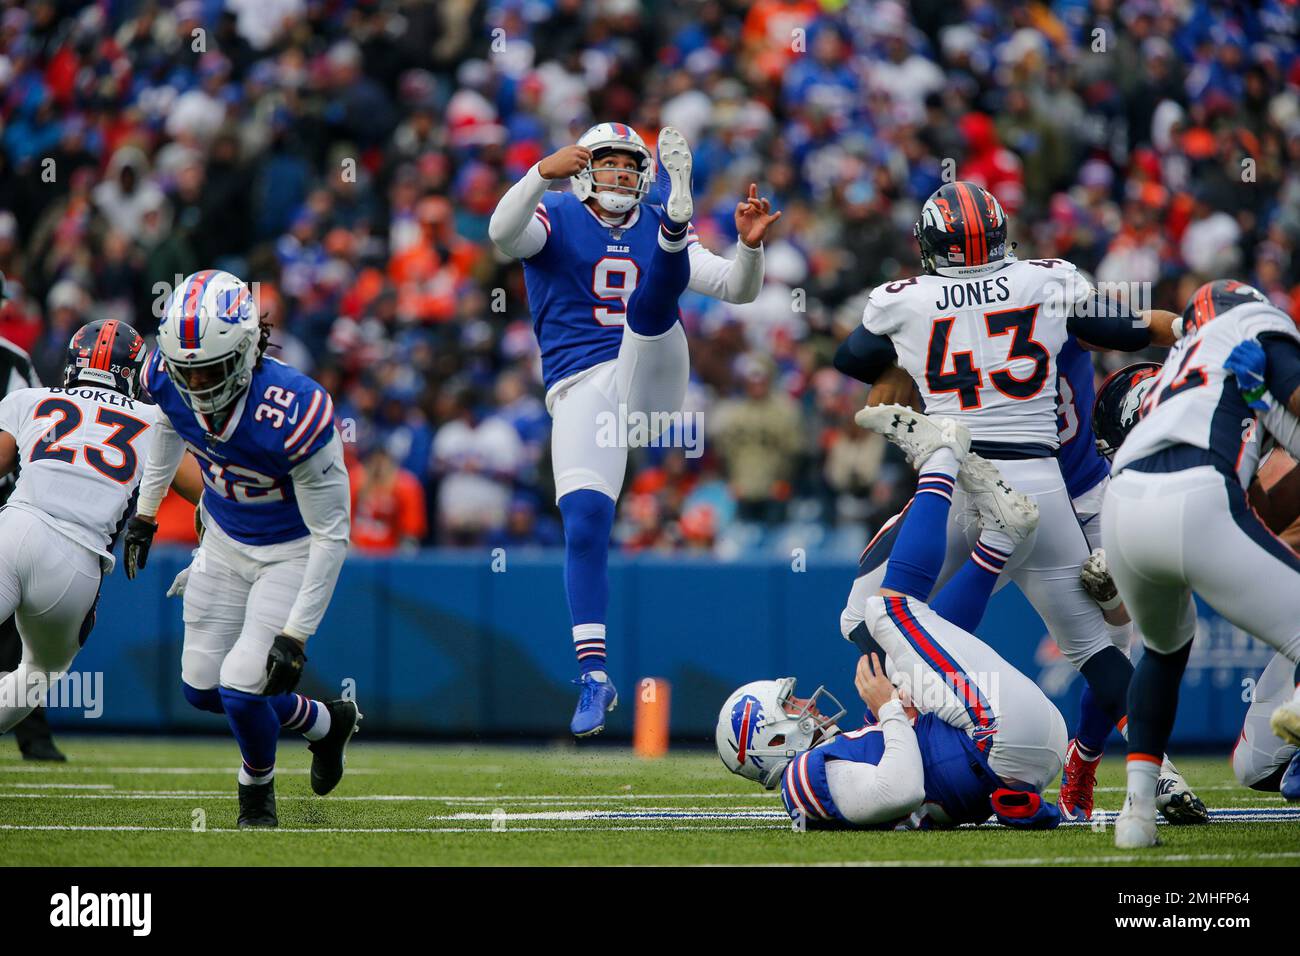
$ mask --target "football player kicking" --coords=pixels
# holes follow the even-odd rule
[[[732,261],[706,251],[692,232],[691,153],[681,133],[669,126],[660,131],[657,154],[671,186],[663,207],[644,202],[656,180],[656,160],[637,133],[623,123],[602,123],[585,132],[577,143],[544,158],[503,196],[488,225],[491,239],[504,254],[523,260],[526,287],[540,348],[547,408],[553,419],[551,450],[557,500],[565,532],[565,583],[581,689],[570,731],[580,738],[601,732],[618,696],[607,670],[606,635],[608,596],[607,560],[616,502],[623,484],[630,440],[614,430],[623,422],[655,441],[682,409],[689,373],[688,348],[677,299],[686,288],[733,303],[753,302],[763,283],[763,238],[779,216],[753,186],[734,214],[739,237]],[[570,177],[572,192],[548,191],[552,183]]]
[[[142,475],[146,453],[155,430],[155,407],[137,400],[146,345],[134,328],[120,321],[100,320],[79,328],[70,341],[63,386],[27,388],[9,393],[0,404],[0,477],[20,468],[16,488],[0,513],[0,621],[16,613],[23,657],[17,669],[0,678],[0,732],[6,732],[28,715],[49,687],[50,680],[66,670],[91,632],[102,577],[113,569],[112,549]]]
[[[196,709],[225,714],[244,760],[238,774],[239,827],[277,827],[273,779],[277,741],[282,728],[300,732],[312,743],[311,788],[318,794],[329,794],[344,774],[345,750],[361,716],[352,700],[322,702],[294,693],[306,661],[305,645],[324,615],[347,551],[350,523],[349,485],[330,397],[315,380],[264,354],[270,329],[258,320],[249,287],[230,273],[208,269],[190,276],[169,297],[159,328],[158,346],[146,361],[141,379],[158,408],[157,433],[141,480],[137,514],[127,523],[124,556],[128,578],[146,565],[161,499],[187,447],[199,461],[205,486],[199,506],[204,535],[186,580],[176,582],[184,601],[183,694]]]
[[[1193,590],[1228,621],[1275,647],[1294,667],[1300,660],[1300,628],[1295,611],[1300,579],[1300,557],[1275,536],[1252,509],[1246,493],[1260,461],[1264,429],[1293,455],[1300,449],[1300,334],[1291,320],[1251,287],[1229,279],[1204,284],[1192,297],[1182,315],[1183,335],[1143,398],[1140,418],[1115,456],[1113,476],[1103,505],[1102,530],[1107,566],[1142,636],[1146,651],[1137,665],[1128,697],[1127,799],[1115,827],[1115,846],[1128,850],[1159,843],[1152,816],[1160,759],[1174,724],[1179,686],[1197,629]],[[1271,730],[1282,740],[1300,745],[1300,689],[1294,690],[1270,715]]]
[[[976,547],[984,577],[968,582],[975,590],[996,588],[1002,571],[1021,588],[1072,665],[1083,674],[1089,689],[1081,731],[1093,743],[1087,755],[1076,744],[1066,774],[1067,808],[1076,820],[1091,814],[1091,774],[1110,727],[1125,728],[1125,699],[1133,668],[1125,652],[1129,633],[1119,608],[1105,615],[1080,585],[1079,570],[1092,549],[1075,511],[1075,498],[1085,513],[1095,513],[1105,471],[1092,459],[1070,457],[1075,472],[1067,478],[1057,457],[1063,441],[1058,408],[1058,378],[1067,365],[1084,386],[1078,345],[1132,350],[1174,343],[1175,313],[1155,310],[1134,314],[1102,299],[1071,263],[1056,259],[1018,261],[1007,249],[1007,218],[994,196],[971,183],[945,184],[927,202],[915,230],[925,274],[876,287],[870,294],[863,321],[837,353],[836,367],[862,381],[876,382],[896,364],[911,377],[928,414],[950,416],[971,428],[972,448],[993,463],[1005,481],[1037,502],[1042,516],[1036,534],[1017,549],[997,528],[984,528],[975,542],[963,487],[946,529],[949,550],[938,583],[945,584]],[[841,620],[846,639],[865,618],[866,600],[881,586],[896,535],[896,521],[875,537],[866,551]],[[1203,822],[1206,817],[1173,765],[1166,763],[1166,814],[1180,822]],[[986,599],[973,592],[970,599],[981,607]]]
[[[1040,795],[1061,771],[1067,739],[1064,719],[1039,688],[967,630],[983,614],[983,607],[972,607],[955,579],[930,597],[947,549],[943,535],[955,480],[960,473],[980,504],[981,520],[1017,542],[1033,532],[1038,517],[1035,504],[1000,480],[995,468],[970,451],[970,432],[950,419],[936,421],[902,406],[874,406],[858,414],[859,423],[883,432],[905,448],[922,471],[917,494],[898,527],[892,560],[882,588],[866,602],[866,620],[854,639],[864,652],[855,676],[859,692],[879,722],[844,734],[834,725],[845,710],[826,716],[816,707],[823,688],[805,701],[793,697],[794,679],[752,682],[737,690],[722,707],[715,735],[719,753],[729,770],[773,788],[779,783],[788,814],[808,827],[950,826],[985,821],[993,813],[1005,824],[1026,828],[1053,828],[1060,816]]]

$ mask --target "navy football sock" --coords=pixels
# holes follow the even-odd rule
[[[1190,655],[1192,642],[1188,641],[1181,649],[1169,654],[1163,654],[1147,648],[1136,667],[1128,694],[1128,751],[1130,755],[1139,754],[1159,759],[1165,752],[1175,720],[1181,680]]]
[[[1084,686],[1080,702],[1080,715],[1075,737],[1077,743],[1083,752],[1083,756],[1090,758],[1098,756],[1103,752],[1107,741],[1115,725],[1100,707],[1090,686]]]
[[[658,242],[653,249],[649,268],[629,297],[626,316],[627,327],[638,335],[652,337],[667,333],[680,318],[678,301],[685,290],[690,277],[690,262],[685,242],[677,251],[665,250]]]
[[[240,776],[240,783],[249,784],[269,781],[273,776],[277,741],[280,729],[280,721],[269,699],[264,696],[221,687],[220,694],[233,734],[239,746],[243,760]]]
[[[607,569],[609,545],[614,517],[615,502],[606,495],[591,489],[582,489],[563,496],[559,502],[565,532],[565,582],[574,636],[575,650],[582,674],[606,670],[605,631],[609,595]]]
[[[296,693],[287,693],[267,698],[275,712],[282,729],[303,733],[308,740],[318,740],[329,731],[330,719],[329,711],[323,703]]]
[[[933,454],[919,476],[916,490],[891,551],[882,588],[897,591],[926,602],[942,568],[947,548],[947,525],[957,466],[956,458],[949,449],[943,448]]]
[[[1122,652],[1113,646],[1108,646],[1095,654],[1079,669],[1094,694],[1096,704],[1113,726],[1122,725],[1128,711],[1128,699],[1133,672],[1133,664]]]

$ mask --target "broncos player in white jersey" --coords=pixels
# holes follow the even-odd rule
[[[502,253],[521,259],[541,355],[547,408],[553,419],[551,453],[557,500],[565,532],[565,582],[581,691],[570,729],[578,738],[598,734],[618,699],[607,672],[608,550],[617,499],[623,484],[631,435],[616,434],[620,421],[652,438],[682,409],[689,375],[689,351],[676,302],[686,288],[733,303],[753,302],[763,285],[763,240],[769,226],[779,218],[751,184],[749,197],[738,205],[735,216],[738,236],[733,260],[706,251],[692,232],[691,152],[683,136],[671,126],[660,131],[657,154],[671,186],[663,206],[644,202],[656,180],[656,159],[636,131],[621,123],[602,123],[586,131],[577,142],[541,160],[503,196],[490,221],[489,234]],[[550,191],[552,183],[570,177],[572,192]]]
[[[146,344],[133,327],[115,320],[99,320],[77,330],[70,343],[63,387],[24,388],[9,393],[0,404],[0,478],[19,468],[17,486],[0,513],[0,621],[15,613],[23,649],[20,666],[0,679],[0,733],[8,730],[29,714],[54,676],[66,670],[90,633],[102,577],[113,569],[112,546],[129,513],[155,429],[156,408],[137,399]]]
[[[718,751],[727,768],[771,788],[780,785],[788,814],[808,827],[946,826],[982,822],[994,813],[1005,825],[1047,829],[1059,823],[1057,809],[1040,796],[1060,771],[1068,738],[1062,716],[1037,686],[968,630],[983,615],[983,605],[967,600],[957,576],[930,598],[947,547],[941,533],[959,472],[979,497],[981,522],[997,527],[1017,542],[1032,533],[1038,516],[1034,503],[1002,482],[995,468],[970,451],[970,431],[950,419],[934,421],[904,406],[880,405],[859,413],[858,424],[883,432],[909,452],[921,472],[916,499],[900,522],[893,563],[880,591],[867,602],[865,624],[853,638],[863,652],[855,677],[859,692],[879,722],[842,734],[835,723],[845,712],[821,713],[822,688],[806,701],[793,698],[794,679],[752,682],[738,689],[722,707],[715,734]]]
[[[1141,417],[1114,458],[1114,475],[1104,501],[1102,534],[1109,570],[1143,638],[1146,651],[1138,665],[1129,692],[1128,797],[1114,830],[1117,847],[1133,849],[1158,843],[1152,816],[1159,759],[1173,726],[1179,687],[1197,629],[1193,590],[1232,623],[1276,648],[1292,664],[1300,663],[1300,557],[1273,534],[1249,505],[1246,491],[1259,465],[1265,431],[1294,456],[1300,449],[1300,334],[1292,320],[1253,288],[1230,279],[1204,284],[1192,297],[1182,315],[1182,336],[1143,401]],[[1285,741],[1300,744],[1300,689],[1270,715],[1271,730]]]
[[[159,328],[158,346],[145,363],[141,379],[158,407],[157,433],[141,482],[137,512],[126,528],[124,557],[129,578],[146,563],[161,500],[187,449],[200,461],[205,486],[199,506],[204,534],[194,562],[174,588],[183,594],[185,631],[181,665],[183,694],[193,707],[225,715],[244,759],[238,774],[239,826],[277,827],[274,790],[275,755],[281,728],[300,732],[311,742],[311,785],[316,794],[329,794],[344,774],[345,750],[361,716],[354,700],[317,701],[294,692],[306,662],[305,646],[324,616],[347,550],[350,528],[350,491],[330,395],[307,375],[264,355],[270,328],[259,321],[250,288],[229,272],[206,270],[187,277],[169,297]]]
[[[1112,642],[1102,612],[1080,585],[1079,569],[1090,553],[1055,455],[1058,445],[1057,357],[1070,335],[1086,346],[1132,351],[1152,345],[1172,345],[1174,313],[1154,310],[1137,314],[1105,304],[1073,265],[1060,259],[1017,260],[1007,249],[1007,217],[994,195],[971,183],[957,182],[943,185],[926,203],[915,229],[924,273],[876,287],[870,294],[861,325],[848,343],[860,367],[854,374],[868,382],[895,363],[912,376],[928,414],[950,417],[971,429],[972,449],[995,465],[1005,482],[1036,501],[1041,515],[1036,533],[1018,547],[996,528],[984,528],[976,538],[964,490],[960,486],[947,524],[948,555],[938,580],[941,587],[976,548],[990,589],[1002,571],[1021,588],[1072,665],[1080,670],[1112,724],[1123,727],[1131,662]],[[865,553],[840,626],[846,638],[865,620],[867,599],[878,590],[888,565],[896,523],[875,539]]]

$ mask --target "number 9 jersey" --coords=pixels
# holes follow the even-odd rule
[[[14,391],[0,401],[0,430],[13,436],[18,448],[19,480],[6,506],[26,511],[100,556],[102,569],[108,574],[114,563],[111,552],[114,541],[130,511],[155,430],[157,409],[110,388],[76,383],[68,387],[27,388]]]
[[[911,374],[921,391],[927,415],[949,417],[968,426],[975,441],[984,445],[1042,445],[1049,451],[1058,447],[1057,357],[1068,337],[1067,323],[1078,305],[1094,294],[1090,285],[1072,264],[1058,259],[1010,261],[1000,267],[959,277],[925,274],[876,286],[869,296],[862,323],[869,332],[888,337],[896,350],[898,364]]]
[[[234,403],[219,432],[199,413],[192,410],[169,377],[158,350],[152,351],[140,379],[158,405],[170,426],[198,461],[206,488],[201,503],[207,514],[232,540],[257,547],[302,539],[310,534],[296,501],[291,472],[328,444],[335,432],[333,403],[325,389],[304,373],[266,356],[252,373],[249,385]]]

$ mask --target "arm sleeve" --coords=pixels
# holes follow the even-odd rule
[[[838,347],[833,360],[834,367],[843,374],[869,385],[873,383],[889,366],[897,363],[897,353],[892,343],[887,337],[873,333],[860,324]]]
[[[136,513],[149,517],[155,517],[182,461],[185,451],[184,441],[171,425],[169,420],[160,410],[155,421],[153,438],[139,488]]]
[[[888,823],[910,815],[925,801],[924,772],[916,735],[899,701],[895,698],[881,708],[879,717],[885,738],[884,753],[877,765],[835,759],[827,762],[827,776],[832,798],[842,814],[852,823],[864,826]]]
[[[329,442],[290,472],[299,509],[311,537],[307,564],[302,583],[283,630],[290,637],[305,640],[315,633],[328,605],[346,555],[350,532],[350,485],[339,438],[335,433]]]
[[[764,247],[751,248],[738,238],[735,257],[730,259],[715,254],[708,250],[696,239],[689,244],[690,277],[688,286],[691,290],[734,304],[752,303],[760,292],[764,277]]]
[[[1073,313],[1067,321],[1067,328],[1069,332],[1090,345],[1126,352],[1138,351],[1151,345],[1151,332],[1149,326],[1136,314],[1106,315],[1108,306],[1097,299],[1097,292],[1090,293],[1093,300],[1093,307],[1083,310],[1083,314]]]
[[[549,186],[550,181],[542,178],[535,163],[520,181],[513,185],[500,200],[490,219],[488,230],[490,239],[505,255],[521,259],[536,255],[546,244],[550,231],[550,226],[541,201]]]
[[[1265,352],[1267,360],[1265,379],[1269,391],[1283,407],[1287,406],[1291,397],[1300,386],[1300,342],[1291,336],[1283,333],[1274,332],[1260,335],[1259,340]]]

